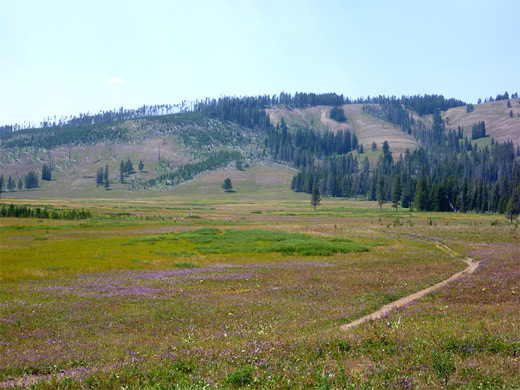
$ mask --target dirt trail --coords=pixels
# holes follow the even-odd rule
[[[479,265],[479,263],[470,258],[460,259],[467,264],[467,268],[436,284],[390,303],[385,305],[380,309],[370,314],[349,323],[345,324],[340,327],[341,331],[346,331],[366,321],[371,320],[379,319],[389,312],[420,298],[429,293],[445,286],[449,283],[457,279],[463,275],[470,275],[476,270]],[[438,248],[454,258],[460,257],[459,254],[440,242],[434,241]]]

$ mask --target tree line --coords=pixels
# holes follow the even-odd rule
[[[128,131],[120,126],[97,125],[82,125],[80,126],[70,126],[56,127],[41,129],[36,128],[20,130],[15,133],[7,133],[0,136],[3,148],[11,148],[32,147],[49,149],[61,145],[67,145],[88,144],[98,142],[106,139],[120,142],[128,139]]]
[[[74,209],[61,211],[54,210],[50,210],[46,207],[42,209],[41,207],[31,208],[25,205],[18,206],[11,203],[9,206],[3,205],[0,209],[0,217],[28,218],[49,219],[81,220],[91,218],[91,213],[83,209],[79,210]]]
[[[348,130],[335,133],[330,131],[317,131],[309,127],[301,126],[294,126],[293,131],[289,131],[286,121],[283,117],[279,123],[274,129],[273,127],[268,130],[265,142],[265,146],[268,150],[275,160],[292,163],[298,168],[302,166],[309,166],[315,158],[321,159],[334,154],[345,154],[358,149],[359,145],[356,134]]]
[[[266,130],[271,127],[269,116],[264,109],[280,105],[291,107],[301,107],[321,105],[326,105],[336,107],[346,104],[357,103],[366,103],[383,104],[394,99],[381,96],[374,98],[359,98],[355,100],[333,93],[304,93],[298,92],[293,95],[282,91],[279,95],[267,95],[252,97],[222,97],[218,99],[205,99],[198,101],[176,105],[167,105],[143,106],[137,109],[125,109],[121,107],[117,110],[105,111],[95,114],[86,113],[71,117],[63,117],[57,120],[49,118],[41,122],[39,126],[7,125],[0,127],[0,138],[3,148],[28,147],[28,146],[50,148],[60,145],[85,144],[98,142],[106,139],[119,142],[127,140],[129,136],[127,130],[115,123],[127,120],[152,117],[168,117],[172,114],[187,113],[200,113],[204,116],[232,122],[247,128]],[[446,99],[442,96],[432,95],[417,96],[403,97],[399,101],[411,109],[416,108],[422,112],[429,113],[434,106],[446,109],[462,102],[455,99]],[[334,110],[332,115],[338,115],[338,121],[346,120],[339,110]]]
[[[15,190],[21,191],[25,188],[26,189],[31,189],[39,187],[39,177],[37,172],[31,170],[26,174],[20,177],[14,177],[10,175],[5,180],[3,175],[0,175],[0,195],[4,190],[4,186],[7,191],[12,192],[17,191]]]
[[[380,114],[393,115],[394,121],[404,129],[410,124],[409,130],[423,145],[414,151],[408,151],[394,160],[388,144],[384,142],[379,160],[372,166],[366,157],[360,161],[346,148],[342,149],[337,139],[343,139],[344,135],[333,135],[310,129],[303,131],[298,128],[288,131],[283,122],[269,133],[266,145],[277,160],[293,163],[300,170],[293,178],[291,187],[294,191],[311,193],[315,186],[323,196],[358,197],[383,203],[391,201],[404,207],[411,207],[423,211],[466,211],[508,213],[520,207],[517,194],[520,190],[520,148],[515,149],[512,142],[497,143],[492,140],[489,146],[481,148],[463,136],[463,128],[448,129],[440,114],[440,106],[433,111],[433,125],[427,126],[421,121],[412,121],[410,116],[396,114],[405,112],[398,108],[401,103],[397,100],[382,99],[378,108]],[[485,123],[474,124],[480,136],[485,135]],[[297,143],[298,133],[306,135],[302,138],[311,142]]]
[[[38,124],[33,124],[29,122],[25,122],[21,124],[8,125],[0,126],[0,134],[10,133],[14,131],[19,131],[25,129],[41,129],[65,127],[76,127],[96,125],[149,117],[168,115],[192,110],[192,104],[188,102],[184,101],[182,103],[173,105],[169,104],[155,105],[144,105],[136,109],[126,109],[122,107],[111,110],[103,110],[98,113],[93,114],[89,113],[81,113],[76,116],[47,117]]]

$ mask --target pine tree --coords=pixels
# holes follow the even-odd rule
[[[354,150],[356,150],[358,146],[358,139],[355,133],[352,133],[351,149]]]
[[[402,188],[401,183],[400,176],[396,176],[394,183],[392,198],[392,206],[395,207],[397,213],[398,209],[398,205],[401,199],[402,195]]]
[[[98,168],[96,172],[96,187],[97,187],[102,184],[103,184],[104,180],[103,176],[104,176],[103,168]]]
[[[52,175],[51,171],[51,167],[44,164],[42,168],[42,180],[50,181],[51,179],[51,175]]]
[[[30,171],[24,178],[24,183],[23,183],[21,177],[18,184],[19,189],[20,191],[22,187],[20,184],[25,184],[25,188],[28,189],[35,188],[39,186],[38,176],[35,171]]]
[[[124,171],[129,174],[133,173],[134,169],[133,170],[133,165],[129,157],[124,165]]]
[[[144,167],[144,164],[142,160],[141,159],[138,165],[138,167],[139,171],[143,171]]]
[[[377,197],[378,203],[382,212],[382,207],[385,202],[385,185],[383,177],[381,176],[378,181],[377,188]]]
[[[520,212],[519,206],[520,186],[518,186],[511,197],[510,198],[507,204],[505,213],[508,218],[510,219],[511,223],[513,223],[513,219],[516,219]]]
[[[222,186],[222,187],[225,191],[226,192],[231,192],[233,189],[232,183],[230,178],[226,178],[223,183]]]
[[[339,107],[333,107],[330,112],[330,118],[335,120],[339,122],[346,122],[347,120],[343,108]]]
[[[104,184],[105,190],[108,190],[110,187],[109,176],[109,172],[108,165],[107,163],[105,167],[104,178]]]
[[[14,191],[15,187],[16,187],[15,180],[10,176],[8,177],[7,186],[7,190],[10,192]]]
[[[124,176],[126,168],[125,169],[125,164],[122,160],[120,163],[119,171],[120,175],[120,182],[123,183],[124,183]]]
[[[320,205],[321,199],[320,193],[318,188],[316,185],[312,188],[311,199],[311,204],[315,210],[318,205]]]
[[[429,197],[428,184],[425,177],[421,177],[417,183],[414,201],[414,209],[421,211],[427,211],[429,208]]]

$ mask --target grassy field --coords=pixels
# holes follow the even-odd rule
[[[263,389],[480,388],[520,388],[520,274],[518,225],[510,225],[503,216],[447,213],[417,213],[380,207],[370,202],[325,199],[314,212],[307,196],[280,189],[271,196],[238,171],[233,182],[238,192],[227,195],[211,186],[222,178],[201,178],[162,197],[124,200],[58,199],[11,200],[15,203],[60,209],[85,208],[95,215],[89,220],[76,221],[0,218],[0,387],[134,389],[172,389],[253,388]],[[471,257],[482,263],[475,273],[379,319],[342,333],[339,327],[390,302],[434,284],[465,268],[462,257]],[[434,245],[437,240],[457,253],[454,257]]]

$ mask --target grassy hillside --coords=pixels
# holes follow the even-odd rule
[[[397,154],[404,153],[407,149],[412,150],[418,147],[417,141],[410,135],[404,132],[398,127],[390,123],[373,117],[363,112],[361,103],[352,105],[346,105],[343,107],[352,127],[358,138],[360,143],[364,145],[365,150],[369,150],[373,141],[375,141],[379,149],[384,141],[388,141],[392,153]]]
[[[342,106],[348,119],[348,123],[341,123],[329,118],[331,107],[325,106],[319,106],[304,108],[295,108],[279,107],[267,110],[273,125],[277,125],[283,117],[289,125],[306,125],[317,129],[335,132],[349,129],[357,135],[359,143],[363,144],[365,151],[369,151],[373,141],[375,141],[379,149],[385,140],[389,142],[390,150],[395,154],[404,153],[407,148],[412,150],[418,147],[418,144],[411,135],[404,132],[399,128],[390,123],[373,117],[363,112],[362,108],[363,104],[351,104]]]
[[[184,183],[172,188],[167,194],[176,198],[189,199],[208,199],[223,200],[227,202],[243,202],[265,200],[273,199],[273,198],[286,200],[298,198],[299,199],[307,199],[308,195],[300,194],[296,195],[289,187],[292,178],[296,171],[285,167],[271,164],[264,164],[258,163],[245,170],[241,171],[233,168],[225,170],[220,170],[207,173],[199,176],[189,182]],[[222,184],[225,178],[230,178],[233,186],[233,192],[225,193],[222,188]]]
[[[127,198],[127,190],[134,190],[138,185],[163,174],[174,171],[187,164],[202,161],[214,152],[220,150],[232,150],[241,153],[245,164],[257,159],[262,141],[262,135],[232,123],[203,117],[195,114],[181,114],[160,117],[130,120],[113,125],[124,132],[126,139],[100,139],[90,143],[78,142],[63,145],[55,134],[64,130],[41,129],[33,134],[22,131],[16,132],[8,139],[3,141],[0,151],[0,172],[6,179],[9,175],[17,180],[32,170],[40,172],[44,163],[53,165],[52,178],[50,182],[40,180],[40,188],[34,190],[10,193],[9,196],[20,197],[44,196],[49,197],[59,197],[66,193],[74,197],[104,197],[111,192],[109,197],[120,196]],[[96,171],[108,167],[111,191],[107,191],[101,186],[96,186]],[[134,173],[126,175],[124,183],[120,183],[119,164],[129,159],[133,163]],[[49,138],[58,145],[47,148],[36,146],[44,142],[49,143]],[[13,146],[18,143],[22,144],[29,139],[34,139],[33,146]],[[144,164],[144,170],[138,170],[138,165],[141,160]],[[165,188],[154,188],[161,191]]]
[[[464,128],[464,135],[471,139],[471,133],[472,125],[477,122],[484,121],[486,125],[486,131],[489,136],[500,142],[512,141],[515,145],[520,145],[520,99],[510,99],[511,108],[507,107],[507,100],[490,102],[474,105],[474,111],[467,113],[465,107],[458,107],[450,109],[443,114],[443,119],[448,122],[447,127],[456,129],[459,125]],[[513,111],[513,117],[510,116],[510,111]]]

